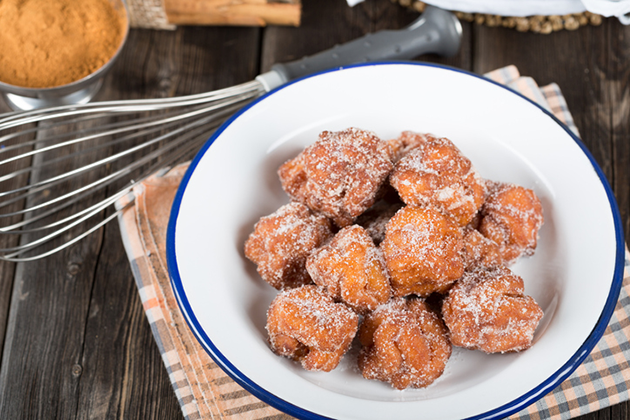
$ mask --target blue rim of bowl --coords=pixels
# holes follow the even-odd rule
[[[288,402],[257,385],[235,367],[216,347],[201,326],[192,309],[185,293],[179,271],[175,249],[175,231],[182,198],[188,183],[198,164],[208,149],[227,127],[249,109],[269,96],[286,87],[312,77],[349,68],[389,65],[410,65],[436,68],[468,75],[503,88],[534,105],[560,125],[578,145],[590,161],[606,192],[613,218],[616,242],[616,254],[612,285],[605,305],[595,327],[582,345],[565,364],[534,389],[511,401],[492,410],[469,417],[464,420],[502,419],[532,404],[552,390],[571,374],[586,358],[604,334],[615,308],[622,285],[625,256],[625,242],[619,210],[612,190],[602,170],[581,140],[550,112],[528,98],[504,85],[468,71],[438,64],[407,61],[385,61],[351,65],[320,72],[294,80],[267,93],[243,108],[218,128],[193,159],[180,184],[173,203],[167,231],[167,263],[173,289],[180,308],[189,326],[199,342],[218,365],[241,386],[262,401],[292,416],[306,420],[318,420],[330,418],[307,410]]]

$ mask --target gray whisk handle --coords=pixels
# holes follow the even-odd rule
[[[410,59],[426,53],[433,53],[445,56],[455,55],[459,49],[462,31],[460,22],[452,13],[432,6],[427,6],[424,13],[410,25],[400,30],[386,30],[373,33],[344,44],[335,46],[331,49],[289,63],[275,64],[270,72],[260,75],[257,79],[262,82],[266,89],[270,90],[291,80],[310,74],[329,69],[339,68],[350,64],[388,60],[399,60]]]

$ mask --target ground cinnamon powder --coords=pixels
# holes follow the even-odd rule
[[[0,81],[13,85],[32,88],[53,87],[70,83],[89,75],[109,61],[122,42],[126,28],[126,16],[123,9],[117,11],[108,0],[0,0]]]

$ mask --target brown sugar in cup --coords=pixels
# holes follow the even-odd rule
[[[0,46],[0,90],[6,102],[14,109],[28,109],[88,102],[100,88],[102,78],[120,52],[128,34],[129,24],[125,4],[120,0],[2,0],[0,6]]]
[[[31,88],[48,88],[69,84],[87,76],[100,68],[114,56],[124,37],[126,16],[118,13],[112,2],[105,0],[3,0],[0,4],[0,43],[3,47],[0,51],[0,81],[16,86]]]

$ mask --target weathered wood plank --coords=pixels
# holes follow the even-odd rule
[[[95,282],[90,307],[101,314],[87,319],[84,357],[84,374],[82,378],[78,413],[80,418],[105,417],[113,416],[123,418],[180,418],[182,414],[139,300],[137,289],[130,274],[127,258],[119,252],[122,248],[117,225],[109,225],[106,230],[105,241],[95,276]],[[147,97],[161,97],[202,92],[232,85],[252,79],[255,75],[259,30],[249,28],[231,28],[227,30],[195,28],[180,28],[174,33],[147,31],[137,31],[134,51],[130,51],[113,78],[121,82],[128,68],[135,66],[134,56],[143,56],[143,72],[137,75],[140,79],[126,78],[129,89],[120,84],[113,88],[122,90],[115,95],[124,97],[126,89]],[[111,356],[104,357],[113,347],[122,349]],[[234,49],[252,52],[248,54],[229,54]],[[133,88],[138,85],[145,88],[140,91]]]
[[[609,32],[610,48],[608,52],[608,72],[605,78],[610,99],[608,112],[610,116],[612,149],[612,184],[620,210],[626,241],[630,241],[630,28],[614,21],[609,24]]]
[[[88,241],[84,241],[62,252],[55,258],[34,263],[18,264],[15,274],[0,375],[0,418],[17,418],[21,415],[36,412],[45,417],[73,417],[76,412],[77,378],[71,374],[71,368],[80,356],[83,344],[85,312],[89,309],[89,302],[93,273],[101,240],[100,235],[95,235]],[[52,152],[34,157],[32,161],[42,163],[49,159],[67,155],[67,150]],[[37,171],[30,175],[31,181],[36,182],[46,176],[52,169],[37,164]],[[47,188],[46,193],[73,188],[74,181],[64,185]],[[37,139],[45,139],[62,130],[46,130],[38,132]],[[27,205],[42,203],[44,195],[27,199]],[[43,236],[38,234],[23,235],[24,242]],[[66,160],[58,165],[60,169],[70,167],[73,162]],[[67,209],[61,212],[61,218],[74,210]],[[71,237],[65,234],[59,240],[66,241]],[[77,127],[88,127],[91,123],[77,124]],[[80,157],[73,161],[81,162]]]
[[[13,286],[13,281],[15,274],[15,265],[16,264],[4,261],[0,261],[0,355],[2,354],[1,351],[4,345],[4,341],[6,332],[6,327],[8,320],[10,303]],[[14,247],[17,243],[17,238],[12,238],[4,237],[0,242],[0,247]]]
[[[75,418],[125,418],[150,419],[165,418],[174,419],[182,417],[182,413],[155,342],[138,295],[138,290],[131,275],[126,254],[117,251],[121,243],[120,233],[115,225],[109,225],[106,230],[103,247],[96,270],[89,308],[85,323],[85,334],[81,356],[71,370],[78,381],[78,398]]]
[[[159,410],[171,419],[181,417],[181,412],[142,308],[136,287],[128,265],[116,223],[111,223],[104,230],[103,245],[99,251],[98,263],[92,272],[92,288],[88,297],[89,307],[84,320],[84,339],[80,357],[71,369],[78,380],[77,399],[75,418],[156,418],[154,410]],[[176,72],[176,52],[181,36],[174,34],[160,37],[159,33],[151,31],[132,31],[128,47],[112,72],[97,99],[141,97],[161,97],[172,96],[177,85],[172,82]],[[122,185],[111,187],[112,192]]]
[[[58,258],[45,260],[34,264],[18,264],[12,297],[0,376],[0,418],[20,418],[29,416],[47,418],[74,418],[76,413],[78,379],[72,375],[72,367],[79,361],[84,341],[84,321],[89,311],[89,299],[98,248],[96,242],[86,242],[64,252]]]
[[[10,303],[13,287],[13,281],[15,274],[16,264],[2,260],[0,263],[0,361],[1,358],[9,312]],[[23,200],[0,208],[0,215],[2,215],[0,222],[0,226],[5,227],[9,226],[22,220],[22,215],[16,215],[9,217],[3,217],[6,215],[23,210],[24,206]],[[27,185],[29,175],[25,173],[18,176],[0,183],[0,192],[6,192]],[[0,167],[0,175],[6,175],[15,171],[26,169],[30,167],[30,159],[23,159]],[[19,245],[19,235],[9,234],[0,234],[0,249],[10,249]],[[1,146],[8,146],[18,144],[23,141],[31,140],[34,136],[30,134],[6,142]],[[0,153],[2,159],[15,156],[26,150],[17,150],[7,153]],[[9,108],[4,103],[0,101],[0,113],[9,112]],[[15,194],[7,198],[15,198]],[[3,132],[2,136],[9,133]],[[1,253],[9,253],[9,251]]]

